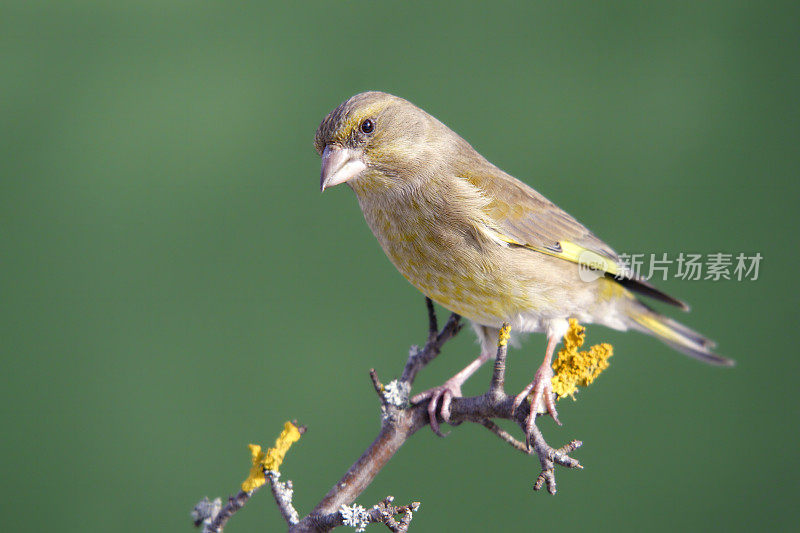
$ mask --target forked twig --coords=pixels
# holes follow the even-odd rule
[[[381,401],[382,423],[377,437],[310,513],[300,519],[292,503],[292,481],[280,482],[276,472],[266,471],[265,476],[290,533],[309,532],[324,532],[343,525],[350,525],[361,529],[370,523],[384,523],[391,531],[406,533],[414,512],[420,507],[417,502],[404,506],[394,506],[391,495],[368,510],[352,503],[370,484],[380,471],[409,437],[430,423],[426,401],[409,406],[409,393],[416,375],[440,353],[443,345],[457,334],[462,327],[460,317],[452,313],[440,331],[432,302],[426,298],[429,328],[427,340],[422,348],[412,347],[400,378],[384,385],[374,370],[369,371],[371,382]],[[546,485],[551,495],[556,493],[554,470],[555,463],[570,468],[583,468],[570,454],[581,445],[581,441],[573,441],[558,449],[550,447],[535,424],[531,424],[524,443],[498,426],[492,419],[511,419],[525,432],[528,425],[527,415],[530,411],[528,400],[514,410],[514,398],[504,391],[508,327],[503,326],[489,389],[482,396],[453,398],[450,407],[450,424],[457,425],[467,421],[482,425],[506,443],[526,454],[536,453],[542,469],[534,484],[535,491]],[[198,504],[193,515],[196,525],[204,524],[204,532],[220,532],[228,519],[249,500],[253,492],[240,491],[221,509],[206,499]],[[201,507],[212,512],[210,517],[196,510]]]

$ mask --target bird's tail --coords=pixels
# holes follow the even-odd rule
[[[716,344],[711,340],[672,319],[657,312],[637,300],[628,312],[631,327],[654,336],[669,346],[690,356],[707,363],[724,366],[733,366],[735,361],[712,352]]]

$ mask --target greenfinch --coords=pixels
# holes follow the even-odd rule
[[[545,332],[548,341],[544,360],[531,383],[516,397],[516,405],[531,394],[531,416],[546,411],[558,422],[551,386],[553,351],[568,329],[570,317],[585,323],[595,323],[619,330],[633,329],[650,334],[677,350],[710,364],[731,365],[732,361],[713,353],[714,342],[648,307],[636,295],[652,298],[688,310],[686,305],[653,287],[628,269],[618,254],[579,222],[529,186],[501,170],[478,153],[471,145],[434,117],[404,99],[381,92],[364,92],[347,99],[324,118],[315,134],[315,148],[322,158],[320,189],[345,183],[354,191],[367,223],[392,263],[411,284],[440,305],[470,320],[481,342],[481,356],[442,385],[411,398],[414,403],[428,399],[432,428],[439,434],[436,411],[448,422],[450,400],[461,394],[461,386],[472,373],[494,355],[499,329],[505,322],[518,332]]]

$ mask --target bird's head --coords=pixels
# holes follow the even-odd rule
[[[318,128],[315,137],[315,148],[322,157],[321,190],[346,182],[355,189],[357,184],[364,188],[382,190],[418,185],[430,172],[437,144],[441,144],[446,137],[440,129],[448,130],[433,117],[404,99],[385,93],[373,91],[358,94],[345,101],[327,115]]]

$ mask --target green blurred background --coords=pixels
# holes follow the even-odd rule
[[[540,425],[553,445],[581,437],[583,471],[559,471],[557,497],[531,492],[538,465],[476,426],[460,426],[445,441],[424,430],[406,445],[358,501],[367,507],[389,493],[402,502],[421,500],[413,531],[467,530],[789,530],[798,524],[798,359],[795,353],[797,232],[800,65],[797,3],[543,3],[535,5],[325,2],[287,7],[282,2],[141,1],[5,2],[0,9],[0,290],[2,520],[6,531],[191,531],[189,511],[200,497],[233,494],[249,468],[248,442],[272,443],[286,419],[297,418],[311,429],[289,455],[281,471],[296,483],[296,505],[304,514],[314,505],[375,436],[380,412],[366,373],[373,366],[386,381],[400,372],[409,345],[424,340],[426,321],[422,296],[400,277],[375,243],[348,188],[318,193],[319,159],[311,146],[315,128],[329,110],[353,93],[376,88],[406,97],[445,121],[491,160],[556,201],[620,251],[762,253],[760,279],[748,282],[660,282],[659,286],[692,303],[693,313],[679,318],[719,341],[721,352],[740,361],[734,370],[705,367],[644,336],[589,328],[589,342],[610,341],[617,350],[610,369],[575,402],[561,402],[562,429],[547,420]],[[230,532],[282,530],[281,518],[267,493],[261,493],[228,524]],[[417,390],[438,384],[478,352],[468,330],[419,378]],[[509,389],[523,387],[540,361],[544,340],[535,335],[511,355]],[[467,386],[466,393],[483,392],[490,374],[486,368]]]

